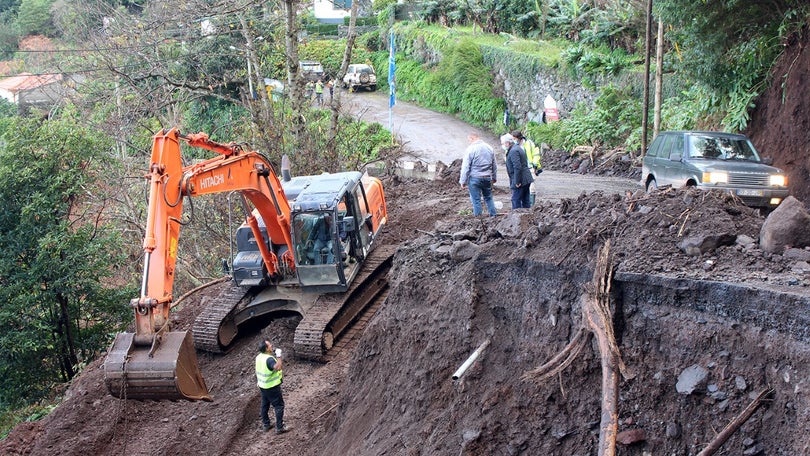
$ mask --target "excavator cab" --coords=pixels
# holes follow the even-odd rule
[[[371,212],[362,175],[356,171],[328,175],[310,176],[306,189],[297,194],[292,204],[291,222],[298,280],[302,289],[320,292],[343,292],[347,290],[365,258],[370,252],[375,233],[373,224],[369,223]]]

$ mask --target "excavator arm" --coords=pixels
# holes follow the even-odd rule
[[[116,337],[105,362],[105,379],[111,394],[125,398],[211,400],[199,369],[191,335],[187,331],[171,332],[169,325],[169,312],[173,304],[172,289],[174,280],[184,198],[216,193],[237,192],[242,195],[248,224],[251,228],[269,277],[279,280],[296,272],[290,226],[290,207],[281,185],[270,163],[259,153],[242,149],[240,145],[215,143],[202,133],[184,136],[176,129],[162,131],[154,136],[149,172],[146,177],[149,181],[149,202],[144,243],[144,262],[140,296],[131,301],[135,317],[135,333],[121,333]],[[215,157],[186,167],[182,165],[181,142],[220,154]],[[255,214],[264,221],[269,239],[264,239]]]

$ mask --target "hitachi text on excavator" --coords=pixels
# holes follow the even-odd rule
[[[388,286],[385,276],[393,253],[392,247],[379,246],[378,238],[388,218],[381,181],[359,171],[292,177],[282,164],[283,184],[266,156],[233,143],[224,144],[211,141],[205,133],[183,135],[175,128],[158,132],[154,137],[149,172],[149,198],[144,243],[144,258],[140,297],[131,300],[135,321],[135,332],[118,333],[104,361],[105,382],[112,395],[123,399],[212,400],[197,361],[196,349],[226,353],[245,322],[255,318],[296,313],[302,317],[294,336],[295,356],[319,361],[364,308]],[[240,194],[246,220],[235,232],[236,253],[231,262],[232,284],[206,303],[190,331],[171,331],[169,313],[175,303],[172,295],[184,199],[223,192]],[[215,152],[218,156],[184,167],[180,149],[182,144]]]

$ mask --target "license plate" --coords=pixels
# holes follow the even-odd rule
[[[762,190],[750,189],[738,189],[737,191],[737,195],[742,196],[763,196],[763,192]]]

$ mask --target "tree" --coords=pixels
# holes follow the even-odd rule
[[[710,2],[696,2],[685,0],[655,0],[655,14],[671,27],[665,37],[678,48],[671,65],[690,80],[708,88],[714,96],[707,97],[703,109],[709,113],[715,112],[726,117],[722,122],[729,130],[740,130],[746,126],[752,101],[764,87],[768,72],[782,48],[780,35],[806,20],[809,8],[804,0],[777,0],[766,2],[755,0],[737,0]]]
[[[123,286],[128,278],[113,277],[118,263],[117,232],[105,224],[107,208],[104,201],[103,172],[112,160],[104,154],[112,145],[92,131],[76,126],[75,120],[66,118],[44,122],[16,117],[3,122],[0,139],[0,198],[4,203],[0,224],[0,315],[0,344],[5,348],[0,355],[0,405],[7,406],[23,399],[35,400],[48,394],[51,384],[69,380],[76,375],[82,364],[90,360],[107,345],[109,336],[130,311],[126,304],[132,291]]]
[[[47,34],[53,31],[53,26],[51,20],[50,8],[53,2],[50,0],[22,0],[19,7],[19,11],[15,23],[22,35],[41,34]]]

